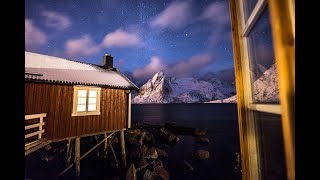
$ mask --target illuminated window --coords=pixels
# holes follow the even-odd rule
[[[94,87],[76,86],[74,88],[74,92],[73,111],[72,116],[76,116],[93,115],[100,115],[100,92],[101,88]]]

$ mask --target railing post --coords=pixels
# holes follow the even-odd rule
[[[40,133],[38,135],[38,139],[41,139],[42,137],[42,132],[41,134],[42,129],[43,117],[42,115],[40,118],[40,124],[39,129]]]

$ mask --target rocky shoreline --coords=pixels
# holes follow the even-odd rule
[[[205,129],[194,128],[177,126],[174,122],[166,122],[164,126],[138,123],[133,124],[133,128],[128,129],[126,136],[127,160],[129,165],[126,175],[126,179],[129,180],[142,179],[146,180],[153,179],[160,179],[165,180],[170,179],[170,173],[166,168],[168,153],[169,148],[173,148],[180,140],[179,135],[187,135],[194,136],[195,143],[209,143],[209,139],[205,137],[207,130]],[[193,157],[199,160],[204,160],[210,158],[210,154],[207,150],[199,149],[193,152]],[[185,161],[184,162],[191,172],[194,168]]]

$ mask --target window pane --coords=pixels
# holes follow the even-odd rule
[[[86,105],[77,105],[77,109],[78,113],[80,111],[86,111]]]
[[[78,97],[86,97],[86,95],[87,91],[85,90],[78,90]]]
[[[84,97],[78,97],[78,106],[80,104],[84,104],[85,106],[86,102],[86,98]]]
[[[267,7],[265,9],[250,33],[248,37],[251,74],[253,85],[252,89],[253,89],[254,102],[258,103],[265,102],[263,103],[279,102],[279,97],[278,80],[277,78],[275,60],[270,23],[269,12]]]
[[[247,21],[250,16],[250,15],[252,12],[254,8],[258,1],[259,0],[244,0],[244,9],[245,21]]]
[[[96,98],[89,98],[89,104],[96,104]]]
[[[286,179],[286,170],[285,163],[284,148],[282,132],[281,116],[273,114],[261,112],[254,112],[257,127],[256,128],[258,135],[259,133],[259,138],[257,138],[259,146],[260,158],[261,165],[264,178],[262,179],[266,179],[279,180]]]
[[[89,97],[96,97],[97,95],[97,91],[95,90],[89,90]]]
[[[96,109],[96,104],[89,104],[88,107],[88,111],[95,111]]]

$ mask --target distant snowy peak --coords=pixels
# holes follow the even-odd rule
[[[264,71],[261,77],[254,82],[254,89],[253,89],[255,101],[258,102],[279,102],[279,93],[278,82],[275,63],[269,69],[265,70]],[[222,100],[217,100],[207,102],[209,103],[236,103],[237,99],[236,95]],[[261,68],[263,71],[264,66],[260,66],[260,70]]]
[[[276,67],[274,63],[269,69],[265,71],[261,77],[254,82],[254,93],[255,101],[260,102],[279,102],[279,95],[278,80],[277,78]]]
[[[152,103],[191,103],[204,102],[217,99],[223,99],[235,93],[235,88],[231,87],[225,88],[222,84],[218,79],[212,78],[206,81],[188,77],[187,78],[183,78],[169,77],[165,75],[165,71],[160,71],[153,76],[149,81],[140,88],[139,94],[132,98],[132,102],[137,104]]]

